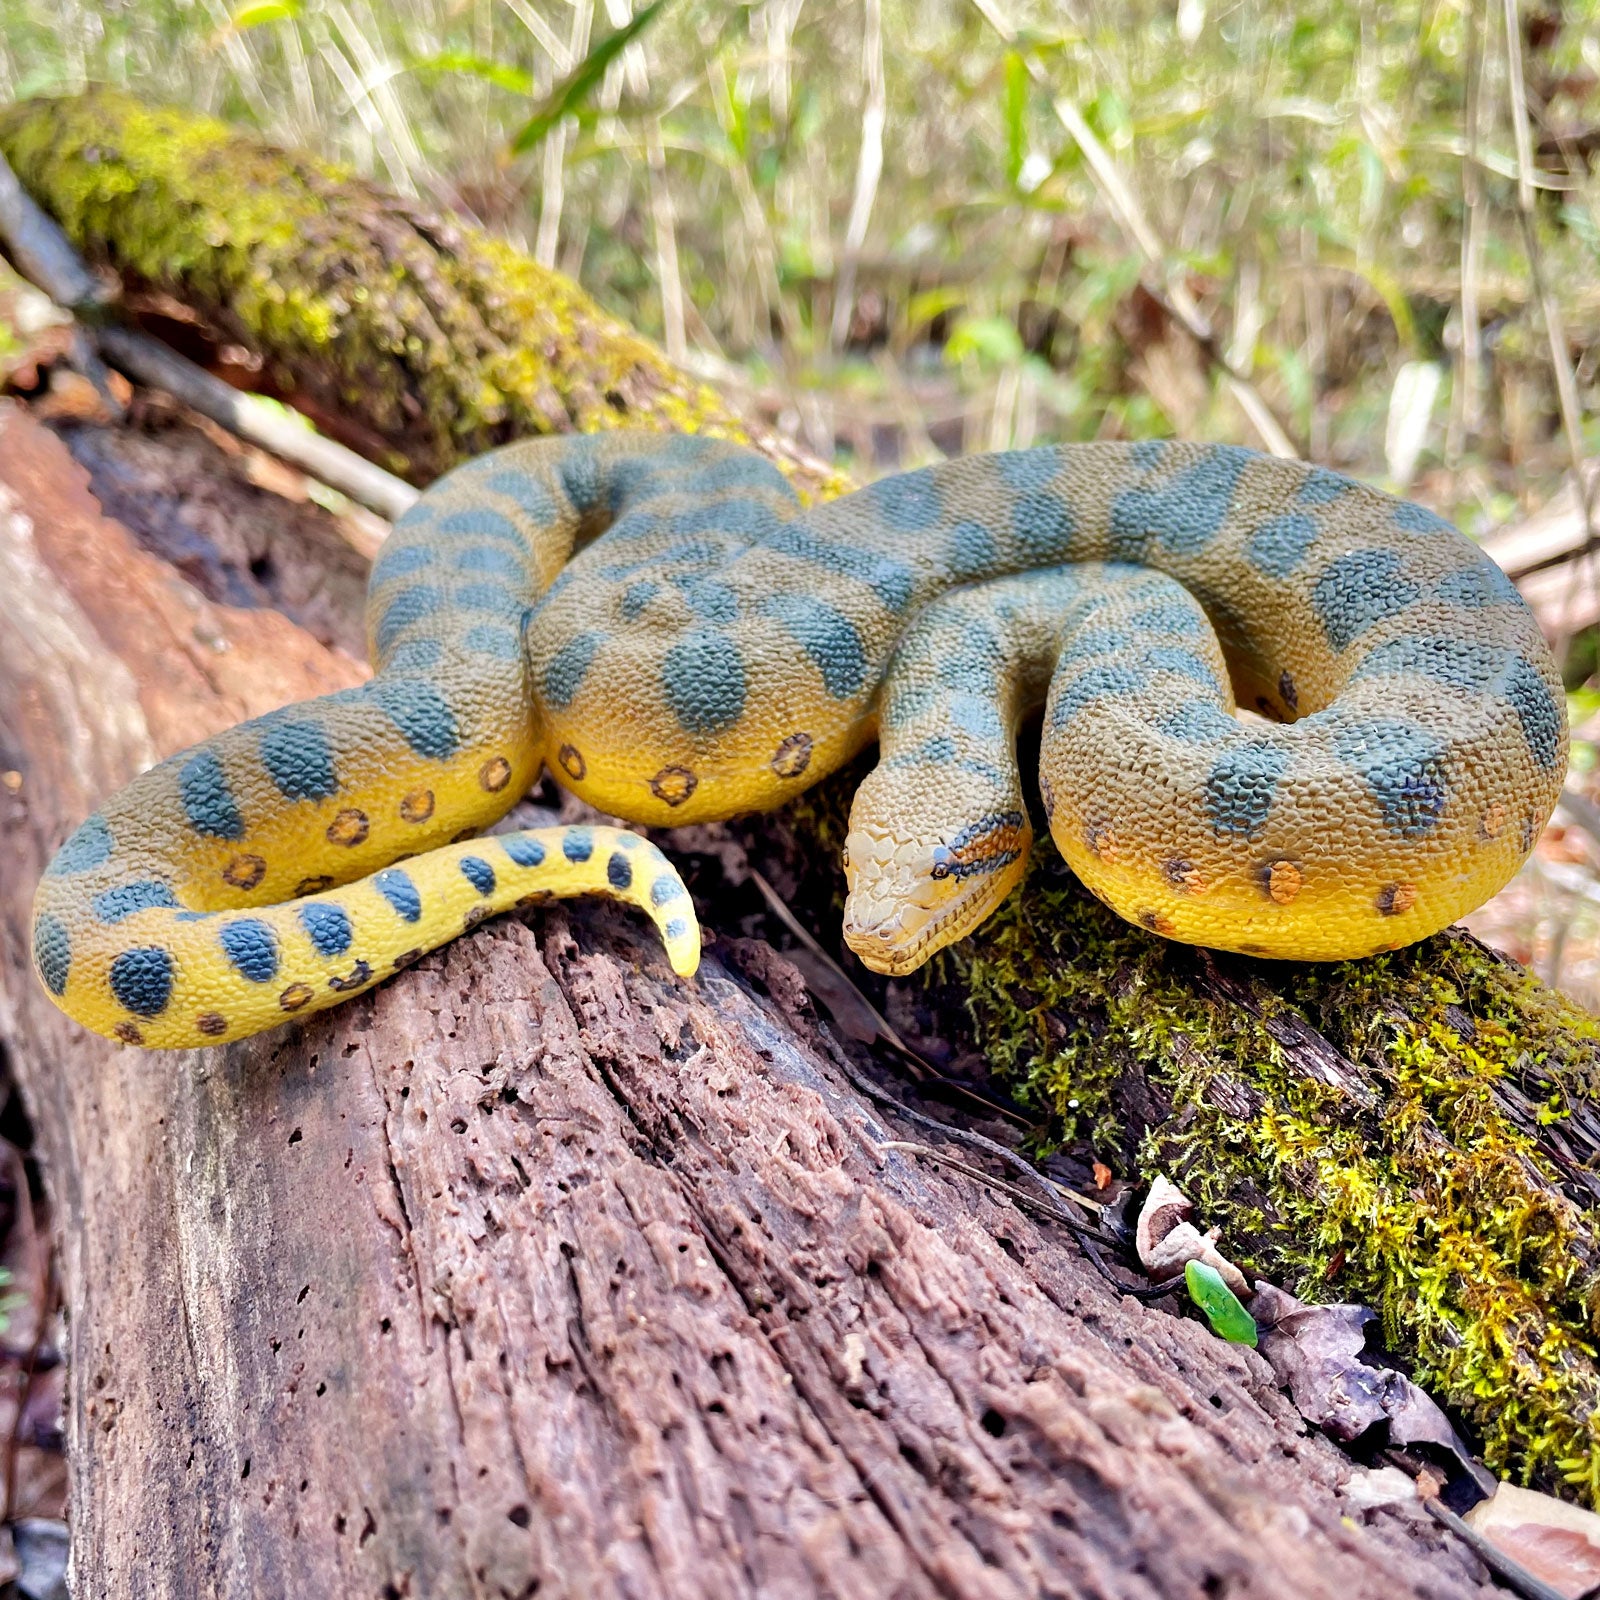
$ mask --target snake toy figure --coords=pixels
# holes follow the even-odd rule
[[[879,762],[855,795],[847,840],[845,940],[876,971],[904,974],[984,920],[1021,878],[1032,837],[1014,750],[1019,721],[1043,704],[1039,783],[1053,838],[1076,874],[1121,915],[1169,938],[1272,957],[1327,960],[1390,950],[1436,931],[1498,890],[1527,855],[1563,784],[1567,736],[1562,685],[1532,616],[1497,566],[1435,514],[1331,472],[1230,447],[1173,443],[1072,445],[953,460],[805,509],[776,468],[750,450],[702,438],[621,433],[511,444],[437,482],[398,523],[373,565],[367,615],[376,674],[367,685],[282,709],[211,738],[140,775],[70,836],[39,885],[33,933],[37,972],[60,1007],[92,1029],[136,1045],[186,1048],[243,1037],[357,994],[487,916],[535,897],[600,892],[631,900],[655,920],[677,973],[695,972],[700,933],[682,881],[652,844],[618,828],[570,827],[466,838],[502,817],[545,765],[600,811],[656,827],[776,808],[878,739]]]

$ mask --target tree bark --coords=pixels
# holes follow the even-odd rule
[[[973,1184],[883,1147],[895,1127],[861,1095],[793,967],[760,941],[721,938],[692,986],[671,980],[644,928],[612,906],[562,906],[485,926],[327,1019],[222,1050],[153,1057],[88,1036],[56,1012],[28,970],[28,900],[49,853],[96,797],[154,757],[242,716],[359,678],[359,666],[273,611],[213,604],[106,516],[62,443],[12,404],[0,409],[0,756],[5,847],[0,853],[0,1017],[57,1204],[68,1293],[74,1591],[82,1595],[664,1596],[1465,1595],[1479,1591],[1476,1563],[1435,1527],[1382,1512],[1370,1527],[1340,1516],[1348,1460],[1304,1428],[1257,1355],[1113,1292],[1066,1239]],[[240,485],[194,436],[133,440],[88,431],[74,447],[99,465],[168,457],[169,515],[246,518],[313,572],[339,544],[327,516]]]

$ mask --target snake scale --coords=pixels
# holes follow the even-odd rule
[[[1053,838],[1077,875],[1119,914],[1169,938],[1267,956],[1327,960],[1390,950],[1439,929],[1501,887],[1530,850],[1564,780],[1567,735],[1562,685],[1532,616],[1497,566],[1432,512],[1330,472],[1232,447],[1170,443],[1069,445],[952,460],[808,509],[760,455],[706,438],[619,433],[513,444],[439,480],[397,524],[372,568],[367,621],[376,675],[366,685],[276,711],[201,743],[137,777],[69,837],[40,882],[33,929],[36,970],[56,1002],[88,1027],[135,1045],[182,1048],[238,1038],[355,995],[492,913],[548,895],[609,892],[653,917],[677,973],[696,970],[700,938],[690,897],[665,857],[635,833],[595,826],[470,837],[503,816],[544,765],[601,812],[656,826],[776,808],[878,739],[879,761],[855,795],[847,837],[845,939],[873,969],[902,974],[985,919],[1021,877],[1033,837],[1014,750],[1020,720],[1043,706],[1038,782]]]

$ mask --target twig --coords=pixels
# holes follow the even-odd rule
[[[1050,94],[1053,112],[1079,148],[1117,223],[1160,279],[1145,287],[1196,341],[1209,363],[1222,373],[1227,387],[1266,447],[1273,455],[1292,460],[1299,454],[1273,412],[1243,372],[1235,369],[1180,275],[1168,261],[1166,251],[1112,157],[1071,99],[1055,91],[1045,70],[1029,50],[1023,54],[1030,77]],[[1010,48],[1019,49],[1019,35],[994,0],[971,0],[977,10]]]
[[[907,1045],[892,1026],[872,1004],[808,929],[800,922],[772,885],[759,870],[749,867],[749,876],[763,896],[772,912],[813,957],[825,965],[843,985],[853,991],[885,1041],[930,1076],[937,1076],[935,1069]]]
[[[20,271],[55,301],[92,325],[79,325],[77,343],[85,347],[83,361],[74,363],[93,382],[118,416],[123,408],[108,389],[100,356],[140,382],[164,389],[196,411],[267,450],[393,522],[418,499],[418,490],[337,442],[276,415],[141,331],[111,326],[93,327],[105,295],[61,229],[24,191],[4,158],[0,155],[0,239]]]
[[[1544,1582],[1520,1564],[1504,1554],[1495,1545],[1432,1497],[1425,1497],[1422,1503],[1434,1518],[1457,1535],[1492,1572],[1526,1600],[1565,1600],[1564,1594]]]
[[[0,237],[18,270],[61,307],[92,316],[107,300],[105,288],[88,269],[62,231],[22,187],[4,156],[0,153]],[[110,415],[120,418],[126,409],[110,383],[108,373],[91,338],[80,323],[74,330],[67,356],[69,364],[93,386]]]
[[[418,500],[418,490],[342,445],[288,419],[276,415],[148,335],[135,330],[111,327],[100,330],[97,339],[102,353],[115,366],[144,384],[164,389],[195,410],[297,467],[393,522]]]
[[[880,1142],[876,1148],[914,1154],[951,1168],[1012,1199],[1016,1204],[1037,1211],[1067,1228],[1084,1248],[1085,1253],[1109,1283],[1121,1293],[1143,1300],[1161,1299],[1175,1293],[1182,1280],[1177,1278],[1170,1281],[1142,1286],[1127,1285],[1114,1276],[1099,1247],[1109,1241],[1095,1229],[1074,1217],[1051,1199],[1041,1198],[946,1153],[913,1141],[889,1140]]]
[[[87,268],[60,228],[25,191],[4,156],[0,153],[0,237],[18,270],[56,303],[66,309],[79,310],[102,304],[106,298],[103,286]]]
[[[747,867],[747,871],[773,912],[813,959],[826,968],[859,1004],[877,1031],[877,1036],[910,1064],[918,1078],[942,1084],[948,1090],[966,1097],[988,1114],[1007,1118],[1025,1127],[1028,1120],[1014,1109],[941,1072],[908,1045],[881,1013],[808,929],[800,922],[767,879],[755,867]],[[828,1005],[827,997],[822,995],[823,1004]]]

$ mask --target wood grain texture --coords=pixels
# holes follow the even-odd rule
[[[1442,1531],[1383,1514],[1369,1527],[1344,1518],[1336,1490],[1350,1463],[1303,1428],[1255,1353],[1220,1344],[1195,1323],[1116,1297],[1069,1245],[966,1182],[879,1147],[900,1133],[852,1088],[794,970],[764,944],[723,941],[692,986],[673,981],[643,923],[608,905],[558,907],[486,925],[346,1009],[226,1050],[150,1057],[83,1034],[52,1007],[27,970],[27,910],[37,873],[72,823],[140,765],[217,726],[358,677],[360,669],[271,611],[209,602],[102,514],[62,444],[13,406],[0,418],[0,766],[22,776],[0,789],[0,1029],[33,1113],[58,1217],[70,1313],[69,1414],[75,1593],[98,1596],[1033,1596],[1459,1596],[1478,1593],[1481,1572]]]

